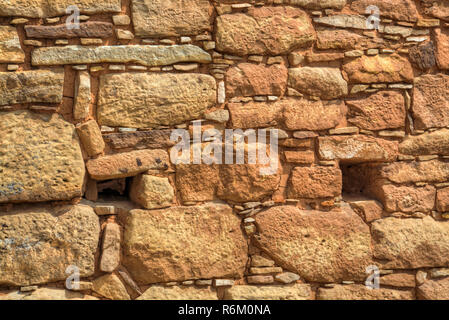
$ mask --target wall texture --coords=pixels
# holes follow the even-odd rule
[[[0,299],[449,299],[449,188],[449,0],[272,0],[262,1],[214,0],[0,0]],[[199,120],[204,130],[279,128],[279,167],[272,175],[261,175],[262,164],[174,164],[172,129],[193,133],[193,120]],[[364,281],[378,269],[381,288],[370,290]],[[73,28],[73,11],[73,4],[80,10],[80,25]],[[191,151],[210,147],[207,141],[196,141]],[[71,279],[79,272],[81,282],[65,290]]]

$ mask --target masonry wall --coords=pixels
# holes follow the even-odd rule
[[[449,162],[449,2],[445,0],[274,0],[270,1],[146,0],[60,0],[48,1],[0,0],[0,299],[449,299]],[[173,129],[184,129],[192,140],[194,125],[200,123],[203,133],[223,134],[225,129],[279,129],[279,164],[271,175],[261,174],[267,164],[174,163],[176,141],[170,140]],[[210,140],[191,143],[192,155],[199,150],[211,150]],[[381,288],[371,290],[364,284],[379,272]],[[73,4],[80,10],[80,26],[71,29],[73,17]],[[377,12],[381,18],[374,31],[366,22],[375,24]],[[81,282],[73,286],[78,272]]]

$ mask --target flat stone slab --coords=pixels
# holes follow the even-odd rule
[[[25,54],[21,47],[20,40],[16,28],[11,26],[0,26],[0,63],[23,63],[25,60]]]
[[[96,22],[92,22],[80,23],[79,28],[69,29],[67,28],[67,24],[54,25],[50,26],[34,25],[29,25],[25,26],[25,30],[27,37],[32,38],[50,38],[54,39],[69,38],[107,38],[113,35],[113,26],[111,23],[94,21]]]

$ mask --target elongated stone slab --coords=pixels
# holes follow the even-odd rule
[[[26,103],[58,103],[62,102],[63,92],[64,74],[63,69],[59,69],[55,71],[40,70],[17,72],[13,73],[5,72],[0,72],[0,105],[4,105]]]
[[[30,38],[75,38],[79,37],[86,38],[105,38],[109,37],[113,35],[113,26],[111,23],[103,22],[96,22],[91,22],[81,23],[78,28],[68,29],[66,24],[55,25],[51,26],[33,25],[29,25],[25,26],[26,35]]]
[[[216,83],[214,78],[208,75],[198,74],[159,74],[137,73],[105,74],[100,80],[100,89],[97,114],[99,123],[103,125],[112,126],[139,128],[149,128],[159,125],[170,125],[182,123],[186,121],[198,118],[207,109],[216,103]]]
[[[155,46],[136,45],[134,46],[111,46],[87,47],[75,45],[70,46],[39,48],[33,51],[32,56],[32,65],[36,66],[49,65],[84,64],[107,63],[135,63],[147,66],[153,66],[170,65],[175,63],[188,62],[207,63],[211,62],[211,56],[206,52],[197,46],[191,45]]]
[[[175,141],[170,141],[172,130],[151,130],[149,131],[138,131],[134,132],[114,133],[103,135],[104,140],[113,148],[116,149],[130,148],[139,149],[150,149],[167,148],[171,147],[175,145]]]
[[[0,26],[0,63],[23,63],[25,59],[25,54],[21,47],[19,37],[16,28],[9,26]]]
[[[21,16],[33,18],[41,18],[65,15],[69,6],[76,5],[80,12],[86,14],[108,13],[121,11],[121,0],[50,0],[9,0],[0,2],[0,16]]]

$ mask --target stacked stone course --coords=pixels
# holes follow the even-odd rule
[[[85,0],[32,0],[0,0],[0,299],[449,299],[449,70],[449,2],[445,0]],[[193,130],[193,121],[200,121],[203,129],[279,129],[279,167],[272,175],[261,175],[262,164],[173,164],[171,130]],[[366,7],[375,5],[381,14],[378,29],[368,28]],[[79,28],[67,28],[68,7],[76,4],[81,13]],[[371,289],[364,285],[373,265],[380,271],[380,289]],[[80,272],[79,287],[66,288],[66,281],[74,267]]]

